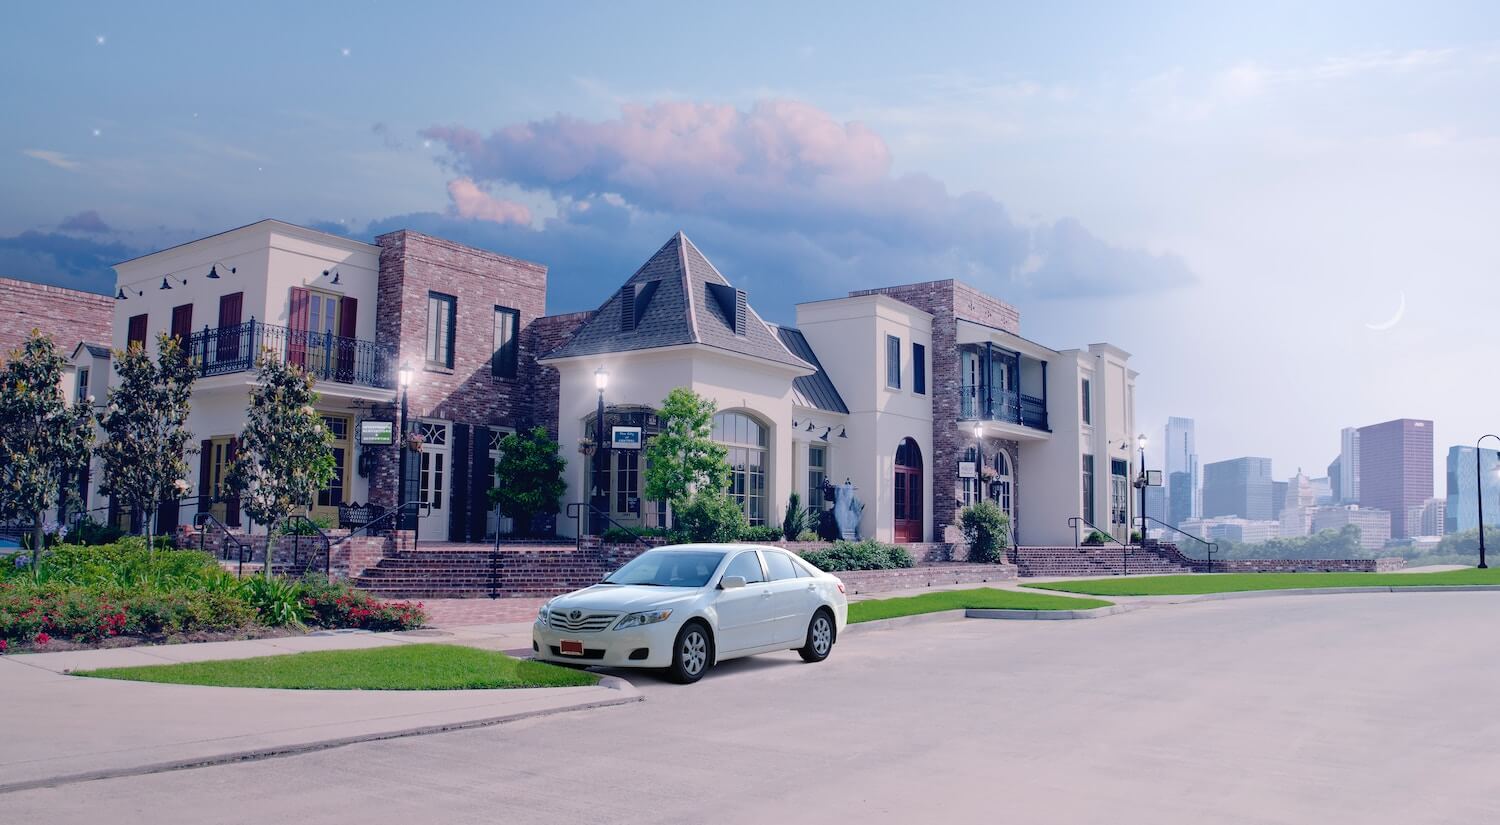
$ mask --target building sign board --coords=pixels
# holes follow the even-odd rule
[[[973,478],[977,477],[976,462],[968,461],[962,461],[958,463],[958,478]]]
[[[642,445],[642,427],[613,426],[611,433],[611,449],[640,449]]]
[[[395,443],[394,432],[394,422],[377,420],[362,420],[359,424],[359,444],[364,445],[391,445]]]

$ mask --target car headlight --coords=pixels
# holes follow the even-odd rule
[[[544,603],[539,609],[535,622],[537,625],[544,626],[548,625],[549,613],[549,603]]]
[[[657,623],[666,620],[672,613],[672,609],[664,609],[660,610],[639,612],[626,615],[616,624],[615,629],[620,630]]]

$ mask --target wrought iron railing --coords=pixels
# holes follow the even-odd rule
[[[389,389],[395,386],[394,369],[396,352],[393,346],[376,342],[266,324],[253,319],[248,322],[229,327],[205,328],[189,337],[185,350],[203,377],[237,373],[255,369],[255,362],[262,350],[268,349],[278,358],[301,366],[319,380]]]
[[[1097,535],[1102,536],[1104,541],[1095,542],[1090,546],[1103,546],[1106,541],[1119,545],[1121,557],[1121,575],[1128,575],[1128,564],[1129,546],[1120,541],[1107,531],[1101,529],[1086,519],[1080,516],[1068,518],[1068,526],[1074,530],[1075,536],[1075,549],[1089,543],[1081,539],[1081,529],[1086,526],[1091,529],[1090,537]]]
[[[331,539],[316,522],[302,514],[296,514],[288,517],[281,527],[283,535],[292,538],[292,568],[297,569],[308,570],[313,568],[321,554],[325,577],[331,576]],[[306,564],[302,564],[303,554],[310,548],[311,552]]]
[[[1217,550],[1219,545],[1215,542],[1206,540],[1200,537],[1154,517],[1146,516],[1147,522],[1153,522],[1172,531],[1176,534],[1183,536],[1202,546],[1207,554],[1208,572],[1213,572],[1214,554]],[[1184,553],[1182,555],[1192,561],[1202,561]]]
[[[595,524],[599,525],[599,533],[611,525],[632,536],[634,542],[649,549],[650,546],[639,533],[615,520],[605,511],[589,502],[571,502],[566,505],[565,512],[566,517],[575,519],[575,543],[581,547],[582,538],[590,531],[584,529],[584,516],[589,516],[591,531]]]
[[[232,534],[230,529],[208,511],[200,511],[193,517],[193,524],[199,531],[200,550],[207,552],[208,534],[210,526],[218,532],[220,549],[219,556],[224,561],[237,561],[238,567],[236,575],[242,577],[244,564],[247,559],[253,558],[253,546]]]
[[[1040,430],[1048,430],[1046,403],[1040,398],[1011,392],[991,393],[984,386],[964,385],[959,388],[960,419],[998,421],[1013,423]]]

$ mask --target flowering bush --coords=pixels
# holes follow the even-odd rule
[[[356,628],[377,631],[406,630],[420,627],[427,618],[422,603],[381,601],[364,592],[338,582],[332,582],[319,577],[306,579],[302,585],[302,604],[309,612],[309,623],[332,628]]]

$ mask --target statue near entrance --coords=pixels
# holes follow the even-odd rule
[[[847,477],[845,482],[834,489],[834,516],[841,540],[858,541],[858,531],[860,519],[865,505],[857,496],[857,488]]]

